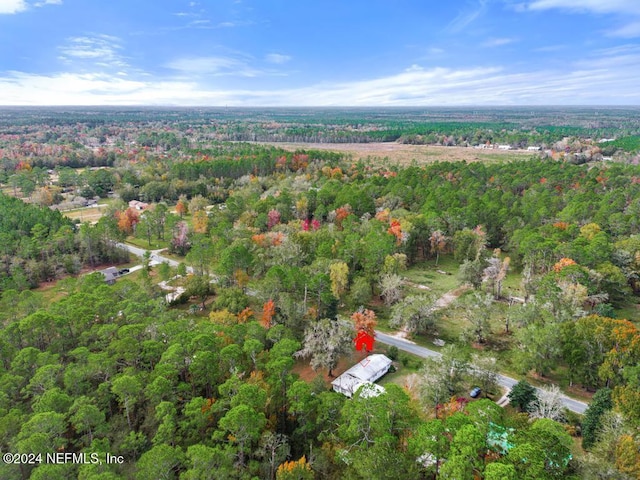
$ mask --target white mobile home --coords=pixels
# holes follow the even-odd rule
[[[370,384],[371,388],[367,388],[368,396],[373,396],[373,392],[381,393],[385,390],[381,387],[373,384],[373,382],[382,377],[389,369],[392,363],[390,359],[384,355],[380,354],[374,354],[367,357],[346,371],[332,382],[333,390],[349,397],[352,397],[359,387],[364,384]]]

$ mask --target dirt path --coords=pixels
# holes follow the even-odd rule
[[[440,310],[445,308],[452,304],[456,299],[470,288],[468,285],[463,285],[443,294],[434,304],[434,311]],[[411,343],[415,343],[407,338],[409,334],[404,328],[394,333],[388,333],[389,336],[404,340]],[[430,289],[429,287],[409,282],[414,286],[418,288]]]
[[[469,290],[470,286],[463,285],[442,295],[435,303],[435,309],[438,310],[448,307],[452,303],[460,296],[464,293]]]

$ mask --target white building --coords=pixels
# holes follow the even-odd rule
[[[334,391],[344,394],[345,396],[352,397],[353,395],[361,385],[368,385],[362,396],[376,396],[384,392],[384,388],[378,385],[374,385],[373,382],[382,377],[389,369],[392,363],[390,359],[384,355],[380,354],[374,354],[367,357],[346,371],[332,382],[332,386]]]

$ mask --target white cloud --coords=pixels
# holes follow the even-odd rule
[[[297,87],[284,86],[268,89],[217,89],[207,74],[220,75],[246,68],[246,61],[235,57],[198,57],[179,59],[168,64],[179,76],[158,78],[153,75],[124,71],[127,75],[113,75],[105,73],[90,73],[82,74],[62,73],[42,75],[13,72],[0,76],[0,105],[57,105],[66,104],[89,105],[225,105],[248,106],[343,106],[500,105],[600,105],[605,104],[640,105],[640,91],[637,87],[637,79],[640,75],[640,46],[632,44],[598,51],[574,63],[568,63],[561,69],[541,69],[528,66],[526,70],[513,70],[514,67],[480,66],[465,68],[426,68],[415,65],[390,76],[346,82],[326,82]]]
[[[229,75],[252,76],[256,74],[255,70],[249,68],[246,62],[233,57],[215,56],[210,56],[206,57],[186,57],[173,60],[165,65],[168,69],[176,70],[185,74],[208,75]]]
[[[279,76],[284,76],[285,74],[274,69],[259,69],[251,65],[254,59],[250,56],[237,52],[232,55],[193,57],[184,57],[175,59],[165,64],[164,67],[178,72],[183,75],[206,77],[225,76],[248,77]],[[280,64],[288,61],[289,57],[282,55],[277,55],[272,58],[266,58],[267,61],[271,60],[271,63]]]
[[[21,12],[27,9],[28,7],[27,3],[23,0],[0,0],[0,14],[13,14]]]
[[[276,53],[272,53],[265,56],[265,60],[270,63],[277,64],[283,64],[291,60],[291,56]]]
[[[34,3],[35,8],[36,7],[40,7],[48,5],[60,5],[63,3],[62,0],[45,0],[40,2]]]
[[[625,25],[617,29],[607,32],[608,35],[613,37],[630,38],[636,38],[640,37],[640,20]]]
[[[506,45],[514,42],[515,40],[511,38],[492,38],[482,43],[483,48],[484,47],[496,47]]]
[[[589,12],[601,14],[608,13],[633,14],[640,14],[640,2],[637,0],[535,0],[527,3],[528,10],[537,10],[560,9],[583,12]]]
[[[0,14],[14,14],[22,12],[27,10],[31,7],[42,7],[48,5],[60,5],[63,3],[62,0],[46,0],[40,1],[30,4],[25,0],[0,0]]]
[[[226,21],[220,22],[215,25],[216,28],[234,28],[239,27],[250,26],[255,24],[254,21],[248,20],[243,20],[241,21]]]
[[[468,9],[459,12],[455,19],[448,24],[447,30],[451,32],[456,33],[461,31],[472,23],[486,11],[487,0],[477,0]]]
[[[59,47],[61,54],[58,58],[66,63],[83,62],[93,62],[101,66],[122,68],[128,66],[127,62],[123,58],[118,52],[123,49],[119,38],[107,35],[95,35],[93,36],[73,37],[68,39],[67,43],[63,46]]]

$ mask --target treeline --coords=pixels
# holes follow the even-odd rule
[[[463,146],[490,143],[500,143],[522,148],[533,145],[540,146],[550,146],[566,137],[588,139],[611,133],[608,129],[600,129],[565,126],[546,126],[526,127],[513,123],[468,122],[461,121],[441,122],[430,122],[418,121],[406,122],[384,119],[373,122],[365,121],[361,124],[345,124],[319,123],[303,125],[289,124],[271,124],[247,122],[240,126],[221,123],[212,128],[218,139],[236,141],[328,143],[349,143],[394,142],[429,145]]]
[[[572,457],[572,440],[560,423],[544,418],[529,422],[526,415],[509,413],[486,399],[469,404],[455,397],[441,405],[436,418],[425,419],[420,402],[392,383],[381,396],[369,396],[363,388],[352,400],[328,390],[321,376],[309,383],[295,375],[293,355],[302,345],[289,329],[277,324],[268,329],[253,320],[239,322],[223,312],[204,320],[166,309],[149,283],[146,289],[124,280],[109,288],[98,274],[65,283],[63,299],[46,306],[13,291],[4,292],[0,300],[5,327],[0,332],[2,359],[0,366],[0,446],[5,453],[26,454],[81,453],[95,453],[102,462],[51,464],[44,461],[19,465],[5,461],[0,466],[0,476],[5,480],[66,478],[139,480],[209,478],[242,479],[435,478],[464,479],[479,475],[491,480],[577,478],[579,465]],[[125,462],[107,463],[104,455],[122,456]]]
[[[640,136],[629,136],[625,137],[621,137],[609,142],[601,143],[602,153],[605,155],[613,155],[616,151],[621,150],[625,152],[633,153],[637,153],[640,149]]]
[[[0,291],[12,289],[21,290],[38,286],[40,282],[53,280],[65,275],[78,274],[84,265],[96,266],[106,262],[120,262],[128,260],[128,254],[120,249],[116,248],[112,238],[106,230],[85,225],[79,229],[57,211],[32,205],[0,193],[0,250],[1,254],[0,275]]]

